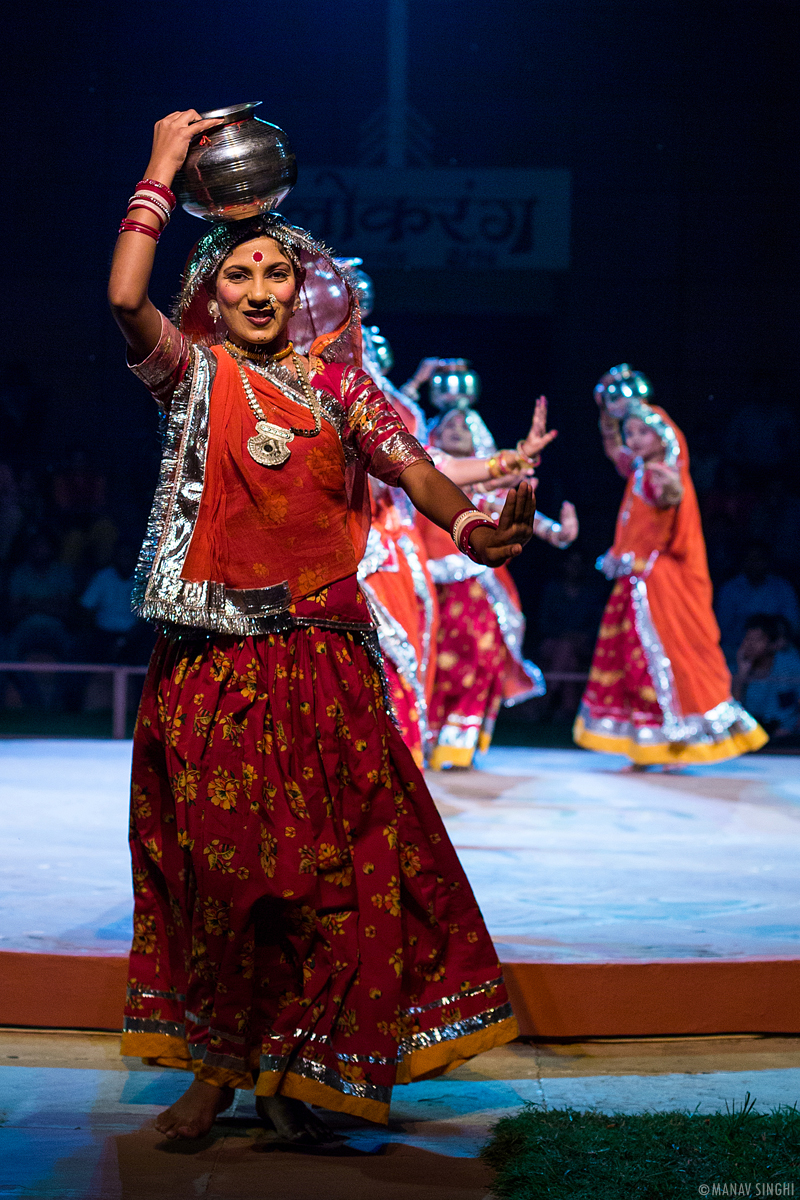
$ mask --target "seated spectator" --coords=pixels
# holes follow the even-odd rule
[[[147,625],[136,617],[131,608],[131,598],[136,557],[132,547],[121,542],[115,551],[112,564],[94,574],[80,600],[81,606],[93,614],[93,626],[85,641],[85,659],[92,662],[143,663],[147,661],[154,637]]]
[[[796,636],[800,628],[800,609],[796,592],[790,582],[782,576],[770,572],[770,550],[764,543],[752,542],[745,551],[741,572],[719,589],[715,606],[721,634],[721,644],[732,671],[735,670],[736,655],[743,639],[748,618],[757,614],[767,614],[784,617],[792,636]]]
[[[783,740],[796,737],[800,731],[800,655],[788,638],[788,626],[783,618],[769,614],[754,614],[746,621],[746,631],[736,657],[737,668],[732,683],[732,694],[756,717],[773,739]]]
[[[539,619],[539,629],[542,636],[538,656],[539,664],[546,673],[578,673],[588,669],[604,602],[603,592],[593,577],[587,578],[584,556],[578,548],[565,551],[560,578],[548,580],[543,590]],[[574,718],[584,685],[579,682],[548,682],[549,709],[559,719]]]

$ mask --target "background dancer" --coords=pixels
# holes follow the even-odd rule
[[[525,622],[514,581],[507,570],[489,573],[464,555],[455,553],[441,531],[422,519],[429,553],[429,570],[436,583],[440,609],[440,617],[433,696],[429,712],[430,741],[429,764],[432,769],[472,766],[475,751],[488,749],[499,709],[545,693],[545,685],[541,670],[522,656]],[[464,360],[451,360],[444,372],[434,375],[431,384],[432,401],[445,411],[428,433],[433,454],[444,452],[452,459],[481,457],[491,480],[471,487],[473,498],[487,512],[495,512],[502,504],[508,465],[517,465],[515,454],[536,462],[542,449],[556,436],[556,431],[546,432],[547,405],[543,396],[538,399],[531,431],[512,454],[497,451],[494,439],[473,405],[479,393],[479,381]],[[564,549],[578,536],[578,523],[573,505],[564,503],[557,523],[537,512],[533,532],[551,544]]]
[[[435,679],[435,653],[439,624],[438,596],[428,569],[426,541],[416,522],[416,512],[403,490],[371,477],[372,524],[364,557],[359,565],[358,579],[370,602],[385,660],[385,674],[401,734],[421,767],[428,738],[427,716]],[[448,368],[448,361],[433,357],[422,359],[413,377],[399,391],[388,377],[394,363],[391,347],[377,325],[362,325],[362,365],[391,403],[409,431],[426,445],[428,421],[418,402],[420,386],[429,381],[435,371]],[[437,468],[464,488],[487,485],[510,487],[532,477],[534,469],[515,452],[503,451],[507,462],[520,468],[493,482],[485,457],[458,458],[430,447]],[[363,319],[371,314],[374,301],[374,284],[357,259],[341,259],[336,262],[349,271],[356,285]]]
[[[108,295],[135,367],[168,418],[161,475],[139,566],[140,612],[163,625],[145,685],[134,738],[131,829],[136,912],[122,1053],[195,1071],[192,1086],[155,1124],[169,1138],[205,1135],[237,1087],[255,1088],[260,1115],[289,1140],[321,1140],[330,1136],[303,1100],[385,1123],[393,1084],[442,1071],[517,1034],[494,950],[467,881],[419,772],[384,708],[377,662],[370,657],[371,625],[355,577],[368,526],[366,471],[403,488],[427,517],[451,529],[458,546],[482,564],[500,566],[532,537],[534,506],[529,484],[512,491],[495,527],[433,465],[370,379],[360,368],[360,322],[352,288],[319,242],[274,214],[214,224],[189,259],[176,312],[180,330],[157,311],[147,294],[156,245],[176,202],[170,187],[195,134],[214,144],[216,123],[191,110],[158,121],[146,177],[138,184],[115,249]]]
[[[768,740],[765,732],[731,695],[731,679],[719,642],[719,631],[712,609],[712,591],[697,500],[689,471],[688,449],[682,433],[664,410],[652,404],[652,386],[642,374],[623,364],[604,375],[595,389],[605,452],[627,482],[612,547],[597,566],[615,583],[603,616],[588,683],[574,727],[575,742],[589,749],[626,754],[636,766],[718,761],[757,749]]]

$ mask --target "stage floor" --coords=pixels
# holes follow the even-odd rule
[[[623,760],[586,752],[499,748],[486,755],[480,772],[429,774],[429,784],[470,879],[503,963],[593,964],[800,958],[800,895],[796,866],[800,858],[800,759],[756,755],[712,767],[696,767],[680,775],[620,774]],[[81,956],[124,956],[130,943],[132,899],[126,839],[130,742],[9,740],[0,742],[0,950]]]

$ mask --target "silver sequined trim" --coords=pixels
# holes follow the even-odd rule
[[[484,1028],[496,1024],[513,1017],[511,1003],[506,1003],[492,1010],[462,1020],[453,1024],[423,1032],[412,1034],[402,1040],[400,1047],[400,1057],[404,1058],[430,1046],[457,1039],[479,1031]]]
[[[345,1080],[337,1071],[300,1057],[294,1061],[288,1073],[315,1080],[341,1093],[389,1105],[391,1097],[391,1087],[362,1083],[355,1083]]]
[[[416,595],[422,606],[424,617],[422,628],[422,647],[421,682],[425,688],[427,682],[432,660],[432,638],[434,615],[434,598],[431,592],[431,585],[423,567],[414,541],[404,533],[398,540],[399,545],[405,556],[411,571]],[[421,712],[427,712],[424,707]]]
[[[648,669],[663,717],[662,732],[667,742],[686,742],[691,736],[691,730],[682,718],[678,701],[670,659],[666,654],[652,619],[645,579],[632,574],[630,578],[631,594],[636,631],[647,661]]]
[[[409,1015],[423,1013],[438,1007],[445,1007],[483,993],[492,991],[503,984],[503,978],[500,976],[495,979],[477,987],[442,998],[423,1006],[410,1007],[404,1011]]]
[[[123,1021],[123,1032],[136,1033],[147,1033],[158,1034],[185,1040],[185,1025],[181,1022],[164,1021],[150,1018],[125,1017]]]
[[[381,603],[370,584],[362,579],[360,586],[369,603],[370,610],[375,621],[380,650],[394,665],[404,681],[413,691],[423,738],[426,730],[425,713],[426,713],[424,688],[420,678],[420,673],[417,655],[402,626]]]
[[[186,998],[184,994],[179,993],[173,990],[169,991],[160,991],[134,985],[128,985],[126,994],[128,998],[139,997],[145,999],[163,999],[180,1003],[185,1003]]]
[[[479,563],[474,562],[458,552],[455,552],[437,559],[429,559],[428,568],[434,583],[439,584],[462,582],[467,579],[474,578],[490,569]]]
[[[212,1068],[242,1072],[246,1069],[246,1062],[244,1057],[216,1053],[208,1050],[207,1046],[190,1042],[189,1047],[191,1058],[202,1062],[207,1066]]]
[[[751,733],[758,727],[755,719],[735,700],[727,700],[704,714],[690,714],[682,719],[687,732],[683,744],[712,746],[738,733],[746,735]],[[587,732],[610,738],[628,740],[641,747],[667,745],[671,742],[661,727],[637,726],[631,722],[621,721],[608,717],[597,718],[592,716],[585,702],[581,706],[579,715]]]

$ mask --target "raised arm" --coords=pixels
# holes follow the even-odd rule
[[[634,457],[624,444],[619,423],[602,405],[600,409],[599,426],[603,444],[603,448],[606,455],[612,462],[620,475],[626,478],[631,474]]]
[[[112,312],[129,346],[129,360],[142,363],[158,345],[161,332],[161,316],[149,297],[148,290],[159,232],[168,219],[168,214],[160,216],[159,192],[156,187],[154,201],[130,209],[127,215],[129,221],[153,232],[131,229],[120,232],[115,248],[108,288],[108,297]],[[186,156],[191,140],[198,134],[220,123],[219,119],[200,121],[197,111],[174,112],[156,123],[151,154],[143,179],[169,189]]]

